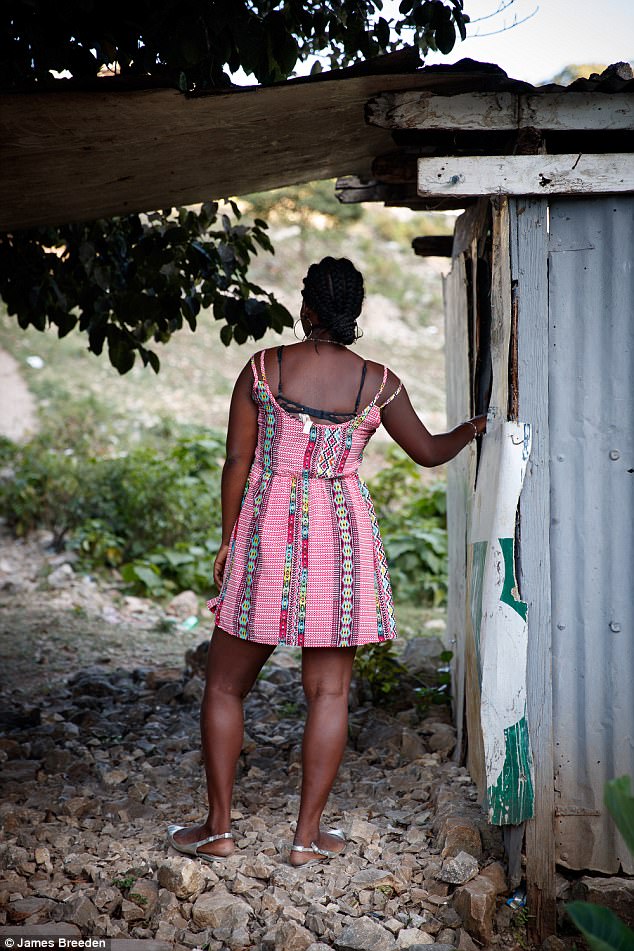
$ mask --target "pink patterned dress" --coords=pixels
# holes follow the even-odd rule
[[[322,424],[294,416],[279,406],[266,380],[263,351],[259,354],[260,374],[254,356],[251,361],[254,378],[253,397],[258,406],[258,442],[239,514],[231,536],[222,587],[218,597],[208,602],[219,628],[237,637],[259,643],[312,647],[355,646],[392,639],[397,636],[391,588],[386,558],[370,494],[358,471],[364,448],[382,421],[379,402],[388,375],[385,367],[381,386],[374,399],[351,420],[338,424]]]

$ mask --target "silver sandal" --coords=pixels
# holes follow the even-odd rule
[[[326,834],[339,839],[344,843],[344,847],[340,850],[336,851],[321,848],[313,841],[310,846],[305,846],[294,844],[290,846],[290,852],[307,853],[314,853],[321,858],[314,858],[302,864],[291,866],[295,868],[304,868],[316,864],[323,864],[324,859],[329,860],[338,857],[344,852],[346,840],[345,835],[341,829],[329,829]]]
[[[224,839],[234,839],[233,833],[229,832],[213,835],[191,843],[182,843],[178,842],[173,838],[176,832],[186,828],[186,826],[178,825],[168,825],[167,832],[168,843],[177,851],[188,856],[198,858],[211,863],[226,861],[229,856],[216,855],[209,853],[199,852],[198,849],[203,845]]]

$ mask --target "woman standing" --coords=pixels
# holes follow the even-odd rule
[[[201,712],[201,732],[209,802],[207,822],[195,827],[169,826],[168,840],[179,851],[211,861],[222,860],[234,850],[230,819],[233,784],[243,736],[243,702],[267,659],[279,643],[302,647],[302,681],[308,707],[303,739],[301,801],[290,861],[295,867],[327,860],[343,851],[344,839],[340,830],[321,831],[320,820],[339,767],[347,740],[348,695],[356,647],[397,637],[386,559],[370,494],[357,474],[364,447],[381,423],[411,458],[422,466],[436,466],[449,460],[485,429],[486,417],[475,417],[448,433],[432,436],[419,420],[399,379],[385,366],[361,358],[347,348],[355,341],[364,293],[362,276],[349,260],[328,257],[308,268],[300,317],[306,339],[294,345],[262,351],[251,359],[237,378],[232,398],[227,439],[227,456],[222,475],[222,543],[214,564],[214,579],[221,594],[208,604],[217,619],[208,654],[206,683]]]

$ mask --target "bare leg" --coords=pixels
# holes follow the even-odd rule
[[[356,648],[304,648],[302,655],[302,667],[303,685],[308,704],[308,711],[303,740],[302,761],[303,771],[300,807],[294,843],[308,847],[313,841],[321,847],[337,851],[342,847],[341,841],[320,831],[320,820],[337,773],[346,746],[348,731],[348,696],[353,664]],[[291,864],[298,866],[315,857],[313,853],[291,853]]]
[[[175,840],[184,843],[190,843],[209,836],[230,831],[230,815],[235,772],[243,741],[243,701],[253,685],[262,667],[275,647],[241,640],[216,627],[209,646],[206,673],[206,681],[200,716],[202,745],[208,792],[209,814],[205,823],[176,833]],[[199,851],[220,855],[229,855],[235,847],[230,839],[223,839],[201,847]]]

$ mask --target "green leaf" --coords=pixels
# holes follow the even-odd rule
[[[222,342],[225,346],[229,346],[233,337],[233,330],[231,325],[225,324],[221,329],[220,334],[220,338]]]
[[[630,929],[610,910],[601,906],[579,901],[565,904],[566,911],[576,926],[582,933],[586,939],[592,951],[634,951],[634,932]]]
[[[435,33],[435,42],[437,47],[440,52],[446,55],[451,52],[455,44],[456,36],[454,24],[449,20],[443,20],[437,27]]]
[[[237,323],[233,328],[233,335],[236,343],[240,345],[245,343],[248,337],[248,332],[246,328],[243,323]]]
[[[375,28],[375,30],[380,46],[385,49],[389,45],[390,37],[390,28],[388,23],[384,17],[380,17]]]
[[[122,375],[128,372],[134,364],[135,360],[135,353],[128,342],[123,335],[110,328],[108,332],[108,349],[110,362],[117,370]]]
[[[609,781],[605,784],[604,795],[604,801],[630,851],[634,856],[634,798],[631,792],[631,781],[629,776],[625,775]]]
[[[454,16],[461,38],[464,41],[466,38],[466,24],[469,20],[469,17],[457,12],[454,15]]]

